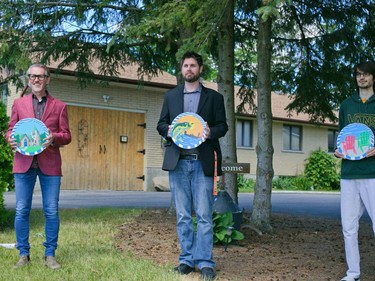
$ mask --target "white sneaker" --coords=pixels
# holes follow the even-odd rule
[[[346,276],[339,281],[360,281],[360,279],[358,278],[350,277]]]

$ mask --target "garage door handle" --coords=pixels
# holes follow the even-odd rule
[[[104,155],[106,152],[106,147],[107,146],[103,145]]]
[[[102,150],[102,146],[100,144],[99,146],[99,154],[101,154]]]

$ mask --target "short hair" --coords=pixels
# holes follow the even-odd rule
[[[188,51],[184,53],[181,59],[181,66],[182,66],[184,61],[186,60],[184,59],[191,58],[195,59],[200,67],[203,65],[203,60],[202,56],[197,53],[193,51]]]
[[[372,75],[375,80],[375,62],[369,61],[366,61],[358,63],[354,68],[353,75],[354,82],[358,89],[358,87],[356,78],[356,74],[358,70],[359,70],[365,73],[369,73],[372,74]],[[373,84],[373,90],[375,86]]]
[[[44,65],[39,63],[35,63],[30,66],[26,72],[26,76],[29,76],[30,74],[30,69],[34,67],[36,67],[43,68],[44,70],[44,75],[48,77],[50,76],[50,73],[48,68]],[[20,97],[23,97],[26,93],[27,90],[29,86],[30,85],[26,84],[22,91],[20,95]]]
[[[50,76],[50,72],[48,68],[44,64],[38,63],[34,63],[36,64],[32,64],[28,69],[26,73],[27,77],[30,73],[30,69],[34,67],[36,67],[43,68],[45,72],[45,76],[48,76],[46,77]]]

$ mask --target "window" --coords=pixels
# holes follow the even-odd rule
[[[283,149],[286,150],[297,151],[301,151],[302,149],[302,127],[300,126],[284,125],[283,128]]]
[[[335,151],[338,134],[338,131],[336,130],[329,129],[328,132],[328,152],[334,153],[333,152]]]
[[[252,145],[253,125],[251,120],[243,120],[237,119],[236,126],[236,130],[237,146],[240,147],[252,147]]]

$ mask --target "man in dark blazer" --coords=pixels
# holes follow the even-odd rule
[[[212,222],[214,177],[222,174],[221,168],[222,156],[219,142],[219,138],[224,136],[228,129],[223,96],[219,93],[200,84],[200,77],[203,67],[203,61],[201,56],[194,52],[188,52],[183,55],[181,62],[181,72],[185,83],[165,93],[164,101],[157,127],[158,132],[166,141],[165,145],[166,149],[162,169],[169,172],[169,180],[177,217],[177,230],[181,251],[179,258],[179,265],[174,269],[181,274],[188,274],[194,271],[196,265],[201,272],[201,277],[205,280],[213,280],[215,276],[214,268],[215,264],[212,253],[213,243],[213,226]],[[191,112],[200,115],[206,124],[203,143],[193,149],[182,149],[174,143],[171,137],[171,123],[178,115],[185,112]],[[192,218],[193,206],[197,219],[197,232],[195,236]]]
[[[45,250],[45,265],[51,269],[56,269],[60,268],[60,264],[55,260],[55,252],[57,245],[60,221],[59,222],[58,206],[61,178],[62,174],[61,169],[62,162],[59,148],[70,143],[71,137],[68,121],[67,108],[66,104],[50,95],[46,89],[50,81],[49,72],[45,65],[37,64],[30,66],[26,74],[28,81],[28,85],[24,90],[20,98],[16,99],[12,107],[11,117],[9,123],[6,138],[13,149],[16,149],[17,144],[12,136],[12,131],[17,122],[26,118],[35,118],[41,120],[46,126],[48,130],[48,136],[43,141],[44,150],[39,154],[32,156],[25,155],[18,152],[15,152],[13,170],[15,180],[16,198],[16,214],[15,218],[16,246],[19,251],[20,258],[15,266],[17,268],[30,264],[29,223],[29,218],[32,202],[32,196],[37,176],[40,182],[43,201],[43,209],[45,217],[45,223],[46,241],[44,242]],[[31,89],[31,93],[25,96],[23,96],[28,87]]]

